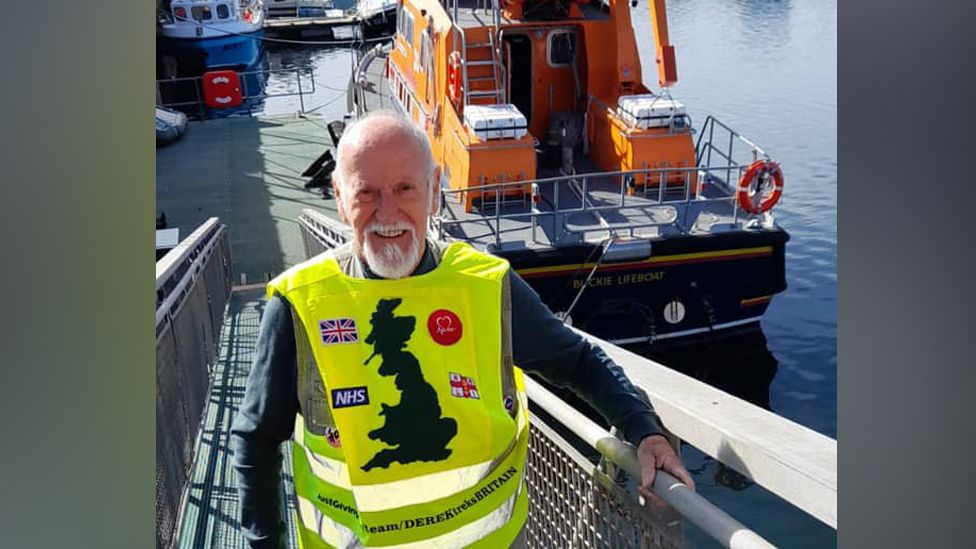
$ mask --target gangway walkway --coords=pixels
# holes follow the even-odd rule
[[[177,547],[184,549],[217,548],[246,548],[240,528],[236,478],[232,463],[233,450],[230,439],[231,424],[242,402],[257,340],[261,316],[265,302],[263,288],[254,288],[232,292],[224,321],[219,353],[213,375],[214,379],[201,428],[201,434],[191,475],[180,528]],[[284,514],[290,536],[289,547],[297,547],[293,520],[294,508],[291,462],[291,444],[283,444],[283,471],[282,500],[286,507]]]

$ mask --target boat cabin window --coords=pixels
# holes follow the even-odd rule
[[[413,47],[412,37],[413,35],[413,25],[414,21],[412,13],[408,11],[405,5],[401,7],[401,12],[398,18],[398,30],[400,34],[411,48]]]
[[[191,15],[194,20],[199,21],[203,21],[212,19],[212,14],[211,9],[209,5],[203,6],[195,6],[191,8]]]
[[[217,13],[217,17],[220,19],[225,19],[229,17],[229,7],[225,4],[218,4],[216,9]]]
[[[565,31],[554,31],[549,34],[548,39],[548,64],[553,67],[567,66],[571,64],[575,57],[575,33],[570,30]]]
[[[420,44],[420,53],[418,58],[415,62],[415,68],[426,73],[428,70],[427,62],[428,52],[429,32],[427,28],[421,33]]]

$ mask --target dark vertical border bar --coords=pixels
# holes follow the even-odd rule
[[[0,323],[0,413],[5,425],[0,465],[4,478],[0,507],[0,529],[3,547],[153,547],[154,512],[153,269],[150,259],[153,239],[154,159],[151,114],[154,98],[154,4],[149,2],[4,2],[0,47],[4,60],[0,102],[4,127],[0,232],[4,245],[2,266],[4,309]]]
[[[839,3],[839,143],[840,147],[839,330],[839,539],[841,547],[971,547],[969,510],[972,506],[974,447],[971,422],[976,418],[974,334],[976,307],[972,283],[976,246],[972,241],[976,195],[972,179],[974,152],[974,67],[976,4],[959,1],[916,2],[875,0]]]

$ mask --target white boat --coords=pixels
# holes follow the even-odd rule
[[[194,55],[202,55],[202,60],[207,70],[218,68],[239,68],[249,66],[256,61],[261,51],[260,40],[266,16],[264,0],[171,0],[169,9],[159,20],[159,34],[176,50],[190,51]]]
[[[341,17],[345,15],[345,9],[354,6],[356,2],[349,0],[267,0],[267,7],[268,18],[316,18]]]
[[[160,35],[173,39],[201,40],[223,38],[258,32],[263,29],[265,14],[264,0],[171,0],[169,12],[163,16],[160,22]]]
[[[357,8],[358,13],[363,29],[363,34],[368,38],[393,34],[396,27],[396,15],[399,4],[398,0],[359,0]]]

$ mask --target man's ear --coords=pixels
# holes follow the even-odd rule
[[[341,192],[340,186],[333,172],[331,179],[338,215],[341,222],[348,224],[346,212],[345,213],[344,201]]]
[[[435,215],[438,213],[440,204],[440,167],[437,167],[434,172],[432,185],[429,186],[431,193],[430,199],[431,201],[429,210],[431,215]]]

